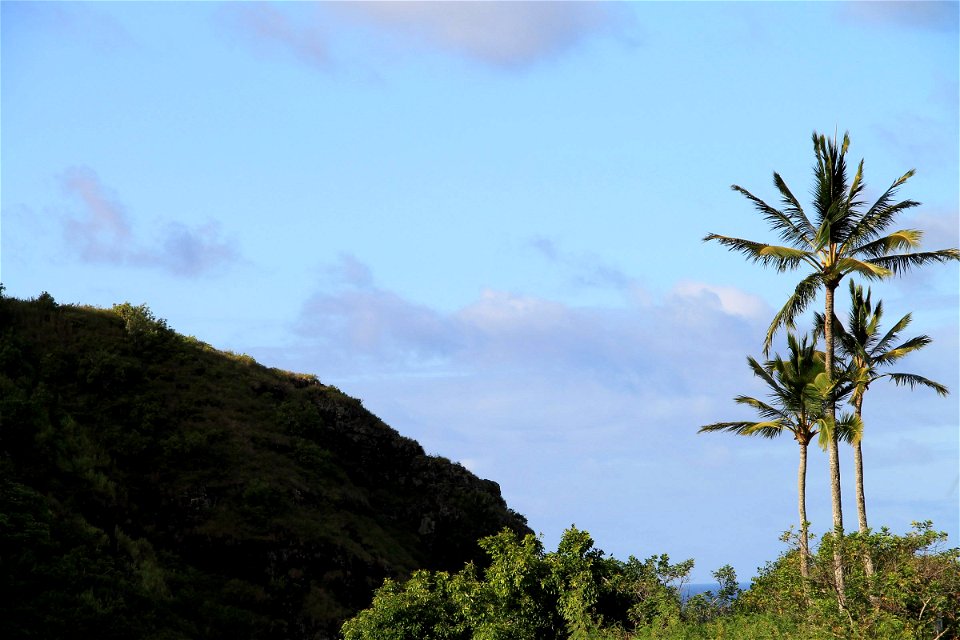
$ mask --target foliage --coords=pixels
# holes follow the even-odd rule
[[[692,596],[685,604],[685,619],[693,622],[702,623],[709,622],[730,614],[742,591],[737,581],[736,574],[732,566],[726,565],[712,573],[719,586],[715,595],[713,591],[708,591]]]
[[[572,527],[565,532],[555,552],[545,553],[539,541],[530,534],[521,538],[508,530],[480,541],[491,562],[484,571],[471,564],[455,575],[442,572],[419,572],[404,585],[388,580],[376,593],[372,606],[343,626],[345,640],[402,639],[514,639],[567,638],[580,640],[628,637],[629,633],[660,632],[684,626],[684,621],[705,622],[729,613],[738,592],[735,573],[727,566],[715,573],[722,585],[716,596],[709,592],[684,603],[681,592],[693,566],[692,559],[673,565],[667,555],[652,556],[642,561],[632,556],[626,563],[603,555],[587,532]]]
[[[833,534],[825,535],[813,560],[809,581],[802,581],[797,570],[797,550],[792,550],[763,567],[751,587],[739,600],[736,607],[739,612],[770,614],[798,625],[830,633],[836,638],[960,638],[960,549],[944,547],[947,538],[945,533],[933,531],[931,522],[914,523],[912,531],[901,537],[884,528],[877,532],[851,534],[845,537],[842,549],[848,569],[845,579],[845,611],[836,607],[836,584],[832,567],[835,538]],[[874,575],[867,575],[859,559],[869,553],[874,560]]]
[[[956,638],[960,629],[960,550],[942,548],[946,535],[935,532],[927,521],[903,537],[884,530],[874,534],[848,536],[843,547],[851,570],[846,579],[846,610],[836,607],[832,534],[825,535],[813,559],[810,580],[800,578],[796,535],[790,532],[782,538],[794,547],[762,568],[749,589],[741,592],[733,567],[725,566],[713,573],[719,588],[684,599],[681,591],[693,565],[692,559],[673,565],[665,555],[620,562],[595,549],[588,533],[572,527],[565,532],[556,552],[546,553],[532,534],[522,537],[507,531],[480,541],[491,561],[486,570],[469,563],[458,573],[418,571],[405,583],[389,580],[377,591],[372,605],[344,624],[344,640],[593,639],[682,639],[757,638],[805,640],[855,638],[866,640]],[[853,558],[868,551],[877,558],[876,573],[867,577]]]
[[[112,311],[123,321],[126,332],[135,343],[142,345],[173,334],[165,320],[157,318],[145,303],[135,306],[128,302],[112,306]]]

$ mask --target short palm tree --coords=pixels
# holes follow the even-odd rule
[[[942,397],[950,393],[944,385],[916,374],[892,372],[880,373],[882,369],[895,363],[905,356],[930,344],[933,340],[927,335],[916,336],[899,343],[900,335],[909,325],[913,316],[908,313],[893,325],[885,334],[881,335],[880,326],[884,311],[882,299],[873,306],[869,287],[864,295],[863,287],[851,280],[849,284],[850,307],[847,329],[834,317],[834,333],[837,337],[841,354],[845,357],[847,366],[846,376],[850,387],[850,403],[854,406],[856,415],[862,420],[864,396],[873,382],[882,378],[888,378],[896,384],[912,388],[923,386],[932,389]],[[864,532],[868,530],[865,502],[862,451],[861,442],[853,443],[859,531]],[[816,315],[816,334],[822,333],[824,324],[822,313]]]
[[[703,240],[714,241],[765,266],[773,266],[780,272],[807,266],[811,272],[796,285],[793,293],[771,322],[764,344],[764,352],[768,354],[774,334],[782,327],[791,328],[822,287],[825,295],[824,317],[834,317],[834,292],[846,275],[857,274],[867,279],[878,279],[900,274],[912,267],[960,259],[960,251],[954,248],[927,252],[914,251],[920,244],[922,232],[913,228],[887,232],[899,214],[920,204],[911,200],[895,201],[896,192],[915,172],[910,170],[898,179],[868,208],[861,199],[865,191],[862,159],[852,181],[848,181],[845,155],[849,146],[849,136],[845,133],[841,145],[814,131],[813,142],[815,155],[813,199],[813,220],[809,217],[779,174],[774,173],[774,183],[780,195],[781,209],[771,206],[742,187],[733,184],[733,189],[747,197],[785,244],[778,245],[709,233]],[[837,432],[828,445],[834,532],[839,536],[843,529]],[[825,373],[829,381],[833,378],[835,345],[831,322],[825,326]],[[839,604],[843,606],[844,583],[841,547],[835,544],[834,571]],[[827,410],[828,421],[836,420],[835,401],[829,400]]]
[[[812,439],[820,432],[822,446],[829,440],[822,436],[830,429],[826,421],[825,398],[833,393],[826,386],[823,354],[815,350],[815,342],[808,342],[806,335],[799,342],[791,332],[788,336],[789,360],[783,360],[779,355],[762,365],[754,358],[748,356],[748,363],[754,374],[768,386],[770,402],[743,395],[736,397],[735,402],[755,408],[763,420],[720,422],[700,427],[700,432],[728,431],[742,435],[774,438],[786,432],[791,433],[801,449],[798,471],[798,507],[800,530],[800,565],[802,577],[808,577],[809,538],[805,499],[806,486],[807,448]],[[845,416],[838,424],[843,434],[852,441],[859,437],[859,421],[853,416]]]

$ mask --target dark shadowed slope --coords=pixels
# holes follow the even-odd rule
[[[506,527],[528,533],[524,518],[506,507],[496,483],[476,477],[460,465],[425,454],[420,444],[399,434],[363,408],[360,402],[310,377],[266,368],[247,357],[221,352],[195,339],[178,335],[144,308],[121,305],[111,310],[59,305],[45,293],[35,300],[0,299],[0,637],[197,638],[332,638],[343,619],[366,605],[384,577],[403,575],[415,568],[459,569],[465,561],[484,557],[475,541]]]

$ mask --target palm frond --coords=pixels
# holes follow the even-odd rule
[[[868,279],[879,279],[890,276],[892,273],[889,269],[876,265],[874,261],[863,261],[848,257],[837,260],[835,268],[840,274],[846,274],[854,272]]]
[[[774,438],[780,435],[783,429],[777,421],[760,422],[738,421],[736,422],[721,422],[703,426],[697,431],[700,433],[722,431],[726,431],[742,435],[757,435],[767,438]]]
[[[883,337],[876,339],[875,344],[869,347],[869,354],[873,357],[878,357],[888,351],[892,343],[898,339],[900,333],[909,326],[912,320],[912,314],[908,313],[892,326]],[[878,329],[879,321],[873,325],[874,337]],[[868,339],[861,340],[865,345],[868,344]],[[925,338],[929,341],[930,339],[926,336],[920,336],[921,339]],[[878,318],[880,314],[874,313],[875,317]],[[907,341],[909,343],[916,339],[912,339]],[[878,310],[881,305],[878,304]]]
[[[762,213],[764,218],[774,231],[779,233],[781,240],[786,241],[798,246],[802,246],[809,243],[807,230],[803,228],[802,224],[805,217],[800,209],[801,220],[796,220],[796,213],[792,211],[789,215],[777,209],[738,185],[731,185],[731,189],[743,195],[753,203],[756,209]]]
[[[772,372],[765,367],[761,365],[753,358],[748,356],[748,365],[751,369],[756,377],[760,378],[767,386],[770,389],[776,394],[783,391],[777,380],[773,377]],[[737,402],[741,402],[738,398]]]
[[[760,255],[772,257],[776,259],[783,265],[778,270],[783,272],[787,268],[794,268],[804,261],[810,259],[810,252],[803,250],[789,247],[774,245],[769,245],[760,250]]]
[[[836,422],[836,434],[839,440],[843,441],[850,444],[856,444],[861,441],[864,427],[862,419],[854,413],[845,413],[840,416]]]
[[[816,342],[825,337],[825,329],[824,314],[820,312],[814,312],[813,328],[811,332],[812,339]],[[837,315],[833,314],[833,325],[832,329],[834,338],[839,340],[847,337],[847,330]]]
[[[877,355],[873,359],[874,364],[878,366],[883,366],[895,363],[900,359],[909,354],[925,347],[932,343],[932,338],[926,335],[922,335],[911,338],[903,343],[894,348],[886,350],[877,349]]]
[[[820,251],[828,247],[831,243],[833,236],[832,218],[826,216],[820,223],[817,229],[814,240],[814,247],[816,251]]]
[[[765,339],[763,349],[764,354],[769,353],[773,338],[778,330],[783,327],[792,328],[796,319],[807,307],[814,298],[823,282],[822,275],[819,271],[810,274],[798,283],[794,293],[790,296],[781,310],[776,314],[769,327]]]
[[[960,259],[960,250],[953,248],[942,250],[901,254],[885,256],[870,259],[869,262],[875,265],[889,270],[894,275],[901,275],[912,267],[935,263],[944,263]]]
[[[781,201],[783,204],[784,212],[797,230],[801,232],[804,239],[809,245],[815,233],[815,228],[810,221],[799,202],[793,194],[779,173],[774,172],[774,183],[781,195]]]
[[[845,399],[853,390],[855,386],[852,376],[847,376],[848,370],[839,370],[834,371],[834,375],[828,378],[825,372],[817,375],[813,383],[808,386],[810,399],[821,403],[825,403],[831,400],[836,403]]]
[[[770,419],[775,419],[779,421],[789,421],[789,415],[781,409],[774,407],[758,399],[747,396],[738,396],[734,399],[737,403],[753,407],[763,418]]]
[[[711,233],[704,237],[703,241],[716,241],[730,250],[741,253],[751,261],[761,263],[764,267],[772,265],[780,272],[796,268],[803,261],[811,261],[809,253],[796,249],[715,234]]]
[[[818,446],[825,451],[835,436],[839,440],[852,444],[859,443],[863,432],[863,421],[853,413],[844,413],[835,421],[826,416],[817,421],[819,428]]]
[[[828,446],[832,442],[834,429],[834,423],[829,416],[824,416],[817,420],[816,424],[819,428],[818,444],[821,450],[827,450]]]
[[[902,229],[862,245],[851,250],[852,255],[875,257],[885,256],[893,251],[908,250],[919,247],[923,236],[923,231],[912,229]]]
[[[908,386],[912,389],[918,386],[925,386],[932,389],[942,396],[948,395],[949,391],[947,387],[941,384],[918,375],[901,373],[889,373],[884,375],[890,378],[896,384],[902,386]]]
[[[897,203],[893,202],[898,190],[916,172],[912,169],[894,181],[891,185],[859,219],[848,235],[846,241],[846,247],[852,249],[859,247],[877,238],[893,221],[902,211],[918,206],[921,203],[910,200],[905,200]]]
[[[863,203],[857,199],[864,189],[863,176],[864,161],[861,159],[856,173],[850,186],[847,196],[847,201],[846,205],[849,210],[857,209]]]
[[[817,159],[815,170],[816,182],[814,188],[814,201],[817,214],[817,225],[820,230],[827,229],[834,240],[847,224],[845,218],[846,208],[841,205],[845,202],[848,189],[846,174],[845,154],[849,144],[849,137],[845,133],[843,147],[838,147],[836,140],[829,141],[825,135],[814,132],[813,137],[815,154]]]

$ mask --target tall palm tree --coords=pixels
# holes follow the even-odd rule
[[[765,266],[772,266],[781,272],[807,265],[811,272],[797,284],[795,290],[770,324],[764,344],[764,352],[768,354],[774,334],[782,327],[791,328],[822,287],[825,300],[825,317],[834,317],[834,292],[846,275],[854,273],[868,279],[878,279],[900,274],[914,266],[960,259],[960,251],[954,248],[928,252],[912,251],[919,247],[923,232],[913,229],[903,229],[887,233],[898,214],[920,204],[911,200],[895,201],[896,192],[915,172],[910,170],[898,179],[867,209],[861,198],[864,191],[862,159],[852,181],[848,181],[845,155],[849,146],[849,136],[845,133],[841,145],[814,131],[813,142],[815,155],[812,221],[778,173],[774,173],[774,183],[780,195],[781,209],[773,207],[740,186],[732,185],[733,189],[748,198],[786,245],[777,245],[709,233],[703,240],[714,241]],[[828,445],[833,524],[836,537],[842,536],[843,527],[837,435],[835,430]],[[831,322],[825,325],[825,376],[832,382],[834,368],[834,339]],[[841,547],[837,543],[834,554],[834,571],[839,605],[844,606],[844,585]],[[828,424],[836,420],[835,400],[830,399],[827,408]]]
[[[849,284],[850,304],[847,329],[834,317],[833,329],[842,355],[847,359],[846,375],[850,389],[850,402],[854,407],[856,415],[862,420],[864,396],[874,381],[887,377],[896,384],[910,387],[925,386],[945,397],[949,392],[946,386],[916,374],[892,372],[881,373],[881,369],[895,363],[905,356],[930,344],[933,340],[927,335],[916,336],[893,346],[912,320],[912,314],[907,314],[894,324],[885,334],[881,335],[880,326],[884,311],[882,299],[873,306],[869,287],[864,295],[863,287],[851,280]],[[865,500],[861,441],[853,443],[859,531],[866,533],[868,529]],[[824,326],[823,315],[817,313],[815,334],[822,334]]]
[[[808,524],[805,499],[808,444],[821,432],[821,444],[825,444],[827,439],[822,437],[826,425],[825,394],[824,354],[815,350],[815,341],[808,342],[805,335],[799,343],[792,332],[788,336],[789,359],[785,361],[779,355],[761,365],[756,359],[748,356],[748,363],[754,374],[768,386],[769,402],[742,395],[735,398],[735,402],[755,408],[761,417],[762,421],[743,421],[719,422],[701,427],[699,432],[727,431],[742,435],[774,438],[786,431],[792,434],[801,449],[798,471],[798,508],[800,531],[800,574],[806,579],[809,574]],[[839,425],[851,440],[858,439],[858,422],[853,416],[844,416]]]

